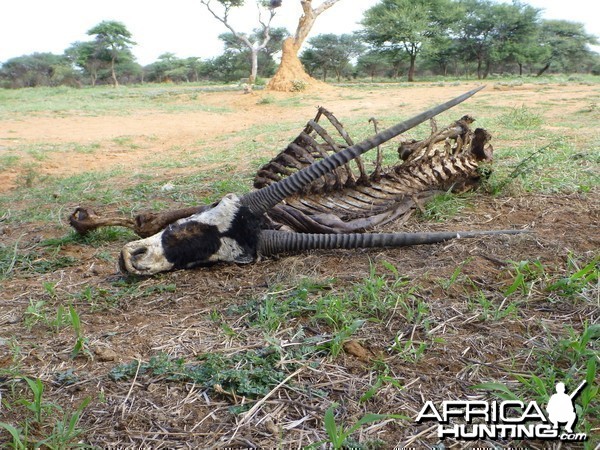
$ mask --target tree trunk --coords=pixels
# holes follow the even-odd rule
[[[410,56],[410,66],[408,72],[408,82],[412,82],[414,81],[415,67],[416,55],[411,53]]]
[[[113,85],[116,89],[119,85],[115,70],[115,60],[114,56],[111,60],[111,74],[113,81]]]
[[[490,72],[491,65],[489,61],[486,61],[486,64],[485,69],[483,75],[483,79],[487,79],[488,76]]]
[[[482,77],[482,59],[478,57],[477,62],[477,74],[479,81]]]
[[[523,71],[523,65],[522,63],[518,63],[519,71],[519,75],[521,78]]]
[[[254,48],[251,48],[251,72],[248,83],[251,87],[255,84],[257,76],[258,60],[258,49]]]
[[[549,61],[543,68],[539,70],[536,76],[538,77],[542,75],[550,66],[551,63]]]

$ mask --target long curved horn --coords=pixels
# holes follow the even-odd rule
[[[465,238],[473,238],[485,235],[511,235],[529,232],[525,230],[506,230],[484,231],[452,232],[410,233],[370,233],[326,234],[294,233],[270,230],[266,230],[261,233],[258,252],[264,256],[272,256],[284,253],[296,253],[308,250],[319,249],[329,250],[334,249],[379,248],[387,247],[388,248],[437,243],[452,239]]]
[[[371,149],[389,140],[431,118],[461,103],[485,87],[481,86],[453,99],[417,115],[401,123],[391,127],[360,143],[356,144],[317,162],[306,168],[293,174],[286,178],[265,188],[247,194],[240,199],[243,205],[247,206],[254,214],[261,215],[287,197],[299,191],[304,187],[325,174],[330,172],[354,159]]]

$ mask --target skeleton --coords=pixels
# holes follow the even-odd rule
[[[470,130],[471,116],[465,116],[439,132],[435,126],[432,135],[424,141],[403,141],[398,151],[404,162],[385,171],[381,168],[380,145],[465,100],[477,92],[478,88],[383,131],[356,145],[334,116],[322,107],[316,117],[285,150],[258,171],[254,185],[258,189],[242,196],[230,193],[213,205],[172,211],[162,214],[142,214],[133,219],[103,219],[91,210],[79,208],[70,216],[70,223],[80,234],[104,225],[121,225],[134,229],[143,239],[127,243],[122,250],[119,264],[122,271],[140,275],[150,275],[169,270],[184,269],[221,262],[252,263],[260,257],[318,249],[392,247],[436,243],[455,238],[470,238],[483,235],[515,234],[523,231],[515,230],[419,233],[361,233],[366,230],[409,215],[412,210],[437,192],[452,189],[462,191],[476,185],[480,179],[479,162],[491,161],[492,149],[487,143],[490,137],[484,129]],[[375,170],[368,176],[360,155],[377,146],[378,152]],[[318,122],[324,115],[342,138],[340,145]],[[445,142],[442,151],[433,146],[440,142]],[[356,164],[358,174],[350,168],[349,162]]]

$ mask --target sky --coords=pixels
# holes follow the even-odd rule
[[[196,56],[206,59],[222,54],[223,46],[217,35],[227,31],[224,26],[215,20],[198,0],[103,0],[96,2],[86,2],[79,0],[37,0],[21,1],[5,0],[0,9],[0,63],[11,58],[36,52],[49,52],[61,55],[73,42],[93,39],[85,32],[103,20],[116,20],[125,24],[137,45],[131,49],[140,64],[145,65],[152,63],[163,53],[170,52],[181,58]],[[600,0],[526,0],[522,2],[543,10],[542,17],[548,19],[561,19],[584,23],[587,33],[600,36]],[[365,10],[376,4],[379,0],[340,0],[337,4],[322,14],[317,20],[309,37],[323,33],[343,34],[351,32],[360,28],[359,24]],[[283,0],[283,6],[279,8],[272,25],[285,27],[293,34],[301,13],[300,1],[296,0]],[[230,13],[231,20],[237,30],[250,32],[257,22],[255,1],[247,0],[245,10]],[[316,7],[323,0],[313,0]]]

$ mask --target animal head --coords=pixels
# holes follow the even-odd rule
[[[149,275],[168,270],[189,268],[221,262],[247,263],[255,261],[258,254],[272,254],[275,249],[282,252],[311,248],[340,248],[340,244],[335,242],[334,235],[325,235],[325,239],[309,239],[310,242],[292,243],[285,235],[275,246],[272,234],[263,232],[261,227],[264,214],[287,197],[300,191],[315,180],[356,158],[371,149],[460,103],[476,93],[482,86],[453,99],[379,133],[371,138],[329,156],[269,186],[240,197],[234,194],[228,194],[218,203],[194,215],[178,220],[153,236],[129,243],[123,248],[120,258],[120,266],[123,271],[141,275]],[[361,239],[344,240],[350,249],[359,242],[366,242]],[[445,239],[455,237],[455,233]],[[367,242],[360,246],[370,246]]]
[[[121,253],[120,260],[121,270],[141,275],[150,275],[164,271],[210,265],[219,262],[249,263],[256,259],[261,223],[261,217],[252,213],[249,208],[241,204],[239,196],[233,194],[228,194],[211,208],[172,223],[160,232],[150,237],[126,244]]]

